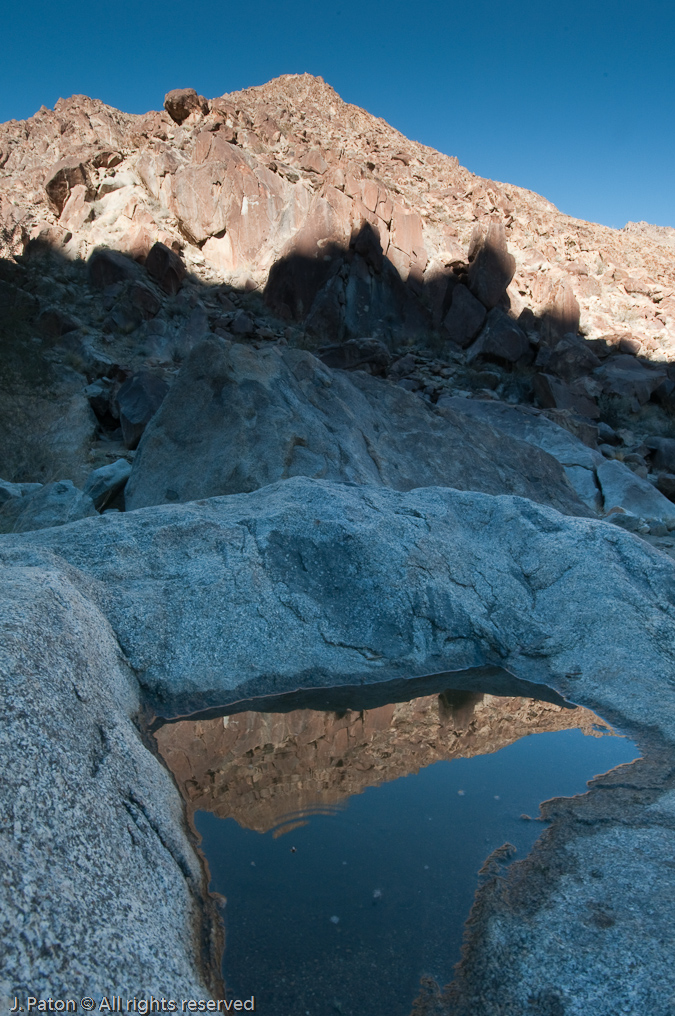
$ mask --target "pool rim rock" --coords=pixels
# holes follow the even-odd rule
[[[444,670],[499,664],[527,681],[534,677],[631,735],[641,749],[654,738],[671,747],[675,737],[675,564],[631,535],[600,521],[568,517],[524,499],[428,487],[404,493],[296,477],[249,494],[89,519],[53,529],[0,538],[0,559],[38,583],[49,573],[71,591],[62,597],[62,622],[39,634],[57,641],[69,630],[69,600],[83,602],[105,621],[148,706],[160,694],[166,703],[188,679],[184,640],[190,634],[192,661],[203,667],[210,694],[228,689],[225,677],[215,686],[208,653],[218,637],[220,675],[231,673],[238,653],[241,692],[248,695],[266,683],[257,633],[247,626],[244,641],[232,640],[243,623],[255,627],[254,607],[275,630],[262,646],[273,647],[277,664],[270,692],[298,684],[290,629],[321,640],[322,669],[305,653],[305,676],[320,685],[343,683],[360,660],[359,680],[421,674],[442,659]],[[50,678],[41,661],[39,641],[34,640],[14,666]],[[657,804],[664,816],[659,829],[669,830],[663,785],[644,807]],[[226,564],[216,572],[215,546]],[[517,969],[518,957],[504,953],[503,959]],[[331,560],[336,572],[316,573]],[[377,663],[385,648],[391,667]],[[441,652],[439,631],[451,644]],[[105,688],[108,675],[103,671],[95,677]],[[480,1012],[508,1012],[497,1005]],[[327,553],[310,558],[320,544]],[[255,655],[259,671],[250,677]]]

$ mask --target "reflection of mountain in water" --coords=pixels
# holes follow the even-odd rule
[[[222,818],[232,817],[243,827],[263,832],[279,826],[279,833],[292,828],[291,819],[316,810],[334,809],[366,788],[416,772],[436,761],[492,753],[528,734],[574,728],[598,737],[598,728],[610,729],[592,713],[582,708],[570,709],[528,698],[502,697],[457,690],[368,710],[331,713],[306,709],[285,713],[246,712],[209,720],[183,721],[163,726],[156,733],[159,749],[189,804],[190,811],[207,810]]]

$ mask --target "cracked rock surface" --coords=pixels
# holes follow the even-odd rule
[[[526,680],[550,684],[573,698],[592,694],[633,722],[650,722],[657,700],[669,692],[673,664],[673,564],[634,536],[604,522],[569,518],[525,499],[433,487],[406,492],[294,477],[254,492],[91,519],[29,534],[4,536],[0,545],[6,555],[37,554],[65,561],[92,582],[90,595],[106,614],[145,691],[159,700],[196,708],[209,697],[219,704],[236,691],[237,697],[304,686],[366,681],[497,664]],[[675,721],[665,713],[659,722],[675,734]]]

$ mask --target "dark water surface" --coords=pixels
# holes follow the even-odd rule
[[[229,997],[256,997],[256,1011],[271,1016],[409,1016],[423,974],[447,984],[459,957],[463,929],[486,857],[506,842],[516,847],[516,858],[525,856],[544,827],[537,818],[542,800],[585,792],[588,779],[639,756],[633,742],[614,735],[587,711],[563,709],[524,699],[475,696],[467,709],[448,709],[441,695],[357,714],[327,714],[305,709],[288,715],[248,713],[195,725],[182,753],[221,752],[220,761],[203,763],[209,780],[184,780],[186,797],[194,799],[194,819],[211,872],[211,889],[225,896],[226,947],[222,966]],[[226,744],[209,749],[209,722]],[[456,756],[432,761],[445,751]],[[170,759],[171,745],[159,749]]]

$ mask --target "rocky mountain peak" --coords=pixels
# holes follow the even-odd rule
[[[405,137],[384,121],[345,101],[321,77],[287,74],[262,85],[208,99],[191,87],[170,89],[161,110],[129,115],[85,96],[71,96],[27,119],[0,125],[0,241],[5,303],[21,321],[7,330],[9,358],[21,379],[49,376],[50,394],[41,388],[49,429],[71,420],[52,467],[24,468],[31,455],[9,456],[9,480],[42,480],[52,469],[78,482],[116,456],[128,457],[158,405],[156,398],[133,408],[134,421],[121,409],[131,377],[141,377],[133,391],[169,389],[180,365],[204,338],[252,345],[287,344],[314,352],[328,367],[375,373],[416,394],[431,408],[459,398],[518,403],[564,427],[593,450],[627,463],[649,494],[650,516],[667,514],[652,486],[675,493],[675,471],[656,469],[651,439],[670,437],[675,387],[669,364],[675,344],[675,275],[671,231],[639,222],[618,230],[569,218],[541,196],[513,185],[479,178],[450,157]],[[24,439],[35,398],[10,381],[12,409],[0,429]],[[581,499],[594,511],[600,504],[595,478]],[[566,496],[549,488],[545,503],[568,504]],[[240,360],[211,346],[213,362]],[[101,445],[120,422],[116,448]],[[349,389],[340,405],[361,397]],[[274,361],[282,374],[292,361]]]

